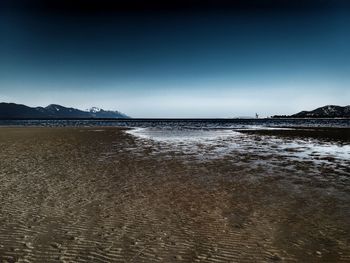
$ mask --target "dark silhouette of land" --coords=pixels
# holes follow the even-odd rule
[[[0,103],[0,119],[94,119],[109,118],[113,119],[118,118],[129,118],[128,116],[118,111],[105,110],[94,107],[90,109],[85,111],[74,108],[61,106],[56,104],[51,104],[45,107],[30,107],[25,105],[12,103]]]

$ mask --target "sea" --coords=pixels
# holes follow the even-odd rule
[[[269,118],[267,119],[98,119],[100,120],[92,119],[87,120],[77,119],[70,119],[32,120],[0,120],[0,126],[32,126],[55,127],[70,127],[79,126],[84,127],[105,126],[128,127],[150,128],[175,129],[256,129],[277,128],[300,127],[306,127],[337,128],[350,128],[350,119],[345,119],[341,118],[337,119],[322,119],[318,118],[312,119],[277,119]]]

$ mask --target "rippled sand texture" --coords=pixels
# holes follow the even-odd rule
[[[300,156],[300,149],[286,142],[287,147],[282,147],[284,139],[272,139],[268,136],[244,134],[221,138],[219,143],[183,142],[172,143],[138,137],[116,128],[0,128],[0,262],[246,262],[350,262],[349,238],[350,234],[350,163],[348,159],[326,158],[311,152],[307,155]]]

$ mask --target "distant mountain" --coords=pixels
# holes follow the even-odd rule
[[[288,118],[350,118],[350,105],[342,107],[342,106],[331,105],[327,105],[322,107],[321,107],[311,111],[302,111],[298,113],[291,115],[276,115],[272,117],[274,118],[279,118],[283,117]]]
[[[89,109],[86,111],[90,113],[89,114],[93,116],[93,118],[117,118],[114,116],[119,115],[121,116],[118,118],[129,118],[128,116],[120,112],[116,111],[104,110],[100,108],[96,107],[93,107]]]
[[[84,111],[77,109],[73,108],[69,108],[59,105],[55,104],[51,104],[46,107],[30,107],[25,105],[12,103],[0,103],[0,119],[25,119],[46,118],[50,119],[67,118],[129,118],[128,116],[118,111],[108,111],[94,107],[88,110]]]

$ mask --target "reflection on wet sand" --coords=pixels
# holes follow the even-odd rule
[[[346,262],[350,260],[350,250],[348,245],[350,206],[349,184],[350,172],[349,143],[317,138],[253,132],[242,132],[229,130],[177,130],[100,128],[1,128],[0,133],[0,248],[0,261],[55,262],[274,262],[282,261],[313,262]]]

